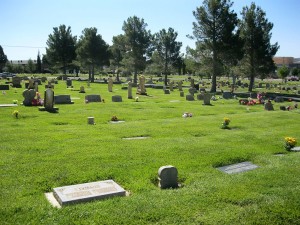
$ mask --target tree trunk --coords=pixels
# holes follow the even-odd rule
[[[92,65],[91,74],[91,81],[93,84],[94,80],[94,65]]]
[[[254,56],[252,51],[250,58],[250,72],[251,70],[250,75],[250,82],[248,90],[250,92],[252,92],[254,84],[255,77],[254,64]]]

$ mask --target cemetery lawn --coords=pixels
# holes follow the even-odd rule
[[[211,101],[212,106],[202,105],[202,101],[186,101],[184,97],[180,97],[177,89],[166,96],[161,89],[147,88],[148,96],[139,96],[138,103],[133,99],[127,99],[127,90],[123,90],[121,85],[114,84],[112,92],[108,92],[107,85],[94,83],[88,88],[86,82],[73,81],[74,89],[67,89],[64,81],[59,81],[54,90],[55,95],[70,94],[74,104],[57,104],[58,113],[40,112],[37,107],[26,107],[20,104],[23,100],[22,93],[24,88],[7,90],[5,95],[0,93],[0,104],[12,104],[15,99],[20,103],[17,107],[0,107],[0,123],[1,127],[0,144],[0,188],[0,220],[2,224],[137,224],[300,224],[300,184],[299,180],[300,162],[300,152],[289,152],[284,149],[284,137],[295,137],[300,143],[300,110],[283,111],[278,108],[282,105],[292,105],[292,102],[274,103],[274,111],[265,111],[263,105],[246,106],[240,105],[236,99]],[[44,193],[49,192],[56,187],[104,180],[112,179],[130,193],[128,197],[116,197],[104,200],[55,208],[46,200]],[[164,190],[158,188],[157,170],[163,165],[174,165],[178,170],[180,188]],[[216,168],[245,161],[249,161],[260,167],[256,169],[239,174],[226,174]],[[84,94],[78,92],[80,85],[85,85],[86,94],[100,94],[106,103],[84,103]],[[225,116],[231,120],[229,125],[230,129],[220,129]],[[109,121],[114,114],[125,123],[113,124]],[[124,102],[111,102],[112,95],[121,95]],[[95,125],[87,125],[87,117],[95,117]],[[124,137],[150,137],[139,140],[123,140]],[[183,112],[192,112],[193,118],[182,118]],[[15,118],[12,114],[15,109],[19,111],[19,119]],[[39,86],[40,92],[44,97],[44,84]],[[188,94],[187,88],[183,91]]]

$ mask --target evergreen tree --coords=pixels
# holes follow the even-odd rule
[[[176,64],[177,62],[179,66],[180,50],[182,44],[183,43],[175,41],[178,35],[177,31],[176,33],[173,28],[169,28],[167,32],[165,29],[163,29],[154,35],[154,46],[164,64],[164,76],[165,74],[164,82],[166,86],[167,84],[167,78],[169,72],[170,74],[170,67]]]
[[[243,8],[241,15],[242,15],[242,19],[239,25],[240,35],[244,43],[243,49],[244,53],[242,63],[243,67],[247,70],[250,75],[250,80],[249,91],[251,92],[253,88],[255,77],[259,76],[263,76],[275,70],[275,66],[273,58],[279,48],[278,44],[276,43],[272,45],[270,42],[272,34],[271,31],[274,25],[266,19],[266,14],[261,8],[256,6],[253,2],[250,7],[247,6]]]
[[[196,38],[196,50],[200,52],[201,56],[201,60],[205,62],[206,65],[211,65],[209,68],[209,72],[212,77],[212,81],[211,92],[216,92],[216,79],[217,75],[221,75],[224,65],[228,60],[229,54],[232,50],[232,45],[236,44],[234,43],[235,38],[236,40],[234,31],[238,22],[237,15],[232,11],[230,11],[232,4],[229,0],[204,0],[202,6],[196,9],[193,13],[197,21],[193,23],[193,38]]]
[[[2,46],[0,44],[0,72],[3,72],[3,69],[6,64],[7,60],[8,61],[7,57],[4,53]]]
[[[144,21],[144,19],[141,19],[135,16],[128,18],[124,23],[122,28],[124,32],[125,39],[126,45],[126,53],[125,53],[122,61],[126,67],[134,69],[134,84],[137,84],[137,74],[139,70],[145,69],[146,65],[146,56],[150,56],[150,49],[152,36],[150,30],[146,30],[147,25]]]
[[[38,51],[37,59],[36,70],[37,73],[41,73],[42,71],[42,64],[40,56],[40,52]]]
[[[108,49],[109,47],[107,43],[103,40],[101,35],[97,33],[97,28],[85,28],[83,31],[79,41],[78,42],[78,48],[77,50],[78,58],[81,63],[89,68],[89,73],[91,82],[94,82],[94,71],[96,66],[100,67],[105,65],[109,65],[109,53]]]
[[[53,34],[50,34],[48,38],[47,43],[48,48],[46,48],[46,52],[48,61],[51,65],[52,66],[62,68],[64,74],[66,74],[66,72],[67,68],[72,61],[76,58],[76,52],[75,54],[76,46],[76,41],[77,37],[72,35],[70,25],[67,29],[65,25],[61,25],[58,27],[54,27],[53,30]]]

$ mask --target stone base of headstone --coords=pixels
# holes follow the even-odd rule
[[[265,110],[269,111],[273,111],[274,110],[273,106],[271,102],[267,102],[267,104],[266,102],[264,106]]]
[[[74,185],[59,187],[53,189],[53,194],[55,198],[59,203],[62,206],[70,204],[85,202],[104,199],[111,197],[118,196],[126,196],[126,191],[119,185],[112,180],[106,180],[104,181],[94,182]]]
[[[93,125],[95,125],[94,118],[95,117],[88,117],[88,124]]]
[[[169,89],[165,89],[164,92],[164,94],[170,94],[170,90]]]

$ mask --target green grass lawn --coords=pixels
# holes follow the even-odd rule
[[[300,110],[284,111],[278,110],[281,105],[292,105],[292,102],[274,103],[275,111],[265,111],[263,105],[246,106],[240,105],[236,99],[211,101],[212,106],[202,105],[202,101],[186,101],[176,88],[170,95],[163,94],[163,90],[147,88],[148,96],[139,96],[139,102],[127,98],[127,90],[122,90],[120,85],[114,85],[112,93],[108,92],[107,85],[94,83],[88,88],[86,82],[73,82],[75,90],[67,89],[64,81],[59,81],[54,90],[55,95],[69,94],[75,103],[71,105],[54,105],[59,108],[59,113],[40,112],[37,107],[26,107],[22,105],[15,107],[0,107],[0,152],[0,188],[0,224],[167,224],[300,224],[300,183],[299,179],[300,161],[300,153],[285,151],[284,146],[284,137],[290,136],[300,140]],[[105,200],[67,206],[60,209],[52,207],[43,194],[56,187],[103,180],[112,179],[131,194],[127,197],[117,197]],[[163,165],[173,165],[178,169],[179,181],[183,187],[176,189],[160,190],[157,185],[157,171]],[[260,168],[237,174],[225,174],[215,168],[244,161],[250,161]],[[4,94],[0,93],[0,104],[23,101],[22,93],[24,89],[11,89]],[[85,86],[86,94],[100,94],[106,103],[84,103],[84,94],[78,92],[80,85]],[[219,128],[225,116],[231,119],[229,130]],[[124,140],[123,137],[146,136],[150,138],[141,140]],[[111,102],[111,95],[122,95],[123,102]],[[113,124],[109,122],[114,114],[125,123]],[[86,119],[92,115],[95,119],[95,125],[88,125]],[[192,118],[181,118],[184,112],[194,113]],[[17,120],[12,114],[13,110],[18,110],[20,115]],[[43,97],[44,84],[38,87]],[[284,156],[275,156],[281,152]],[[186,95],[188,90],[184,89]]]

